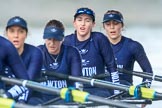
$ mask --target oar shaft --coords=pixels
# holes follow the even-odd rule
[[[162,76],[155,75],[154,79],[155,81],[159,81],[162,82]]]
[[[46,92],[58,95],[60,95],[60,89],[54,88],[55,87],[50,87],[43,85],[42,85],[39,83],[31,81],[27,81],[26,85],[27,87],[32,88],[37,91],[46,91]]]
[[[69,91],[70,90],[66,88],[58,89],[51,87],[44,86],[39,83],[33,81],[21,80],[9,78],[0,76],[0,80],[5,81],[5,82],[15,84],[22,85],[27,87],[32,88],[35,90],[40,91],[40,90],[59,95],[60,97],[64,99],[68,99],[69,97],[68,95],[67,97],[67,92],[70,96]],[[127,103],[117,102],[116,102],[113,104],[112,105],[113,101],[111,100],[107,100],[101,97],[88,94],[87,92],[79,91],[80,90],[75,90],[71,89],[70,92],[71,90],[71,94],[73,97],[73,101],[77,102],[81,102],[90,101],[97,102],[101,104],[105,104],[107,105],[119,107],[124,108],[136,108],[138,107],[134,107]],[[19,105],[20,104],[16,104],[15,108],[20,108]],[[34,108],[31,106],[27,107],[30,108]],[[34,107],[37,108],[42,108],[40,107]],[[23,106],[20,107],[23,108]],[[12,100],[11,103],[12,105]],[[128,107],[129,106],[131,107]]]
[[[139,99],[141,100],[131,99],[130,100],[126,99],[127,100],[122,100],[120,101],[125,102],[133,104],[152,104],[152,101],[150,100],[143,100]]]
[[[103,88],[113,89],[116,89],[124,91],[128,91],[129,90],[129,86],[124,85],[120,84],[114,84],[114,83],[102,80],[95,79],[83,77],[78,77],[67,75],[54,72],[44,72],[45,75],[56,77],[68,80],[72,80],[77,82],[81,82],[87,84],[91,84],[89,85]]]
[[[149,79],[153,80],[153,77],[152,79],[153,75],[154,74],[143,72],[130,71],[123,69],[118,68],[118,71],[124,73],[134,75],[140,77]]]
[[[77,81],[82,82],[86,84],[91,84],[89,85],[103,88],[113,89],[116,89],[124,91],[128,91],[129,90],[129,86],[118,84],[114,84],[114,83],[102,80],[95,79],[91,79],[83,77],[80,78],[80,77],[69,76],[69,78],[68,76],[69,80]]]
[[[5,83],[7,83],[11,85],[18,84],[18,85],[22,85],[23,81],[24,80],[19,80],[12,78],[4,77],[0,76],[0,80],[5,81]]]
[[[97,80],[97,78],[94,82],[94,85],[100,87],[108,88],[109,89],[113,89],[114,91],[114,89],[128,92],[129,90],[129,86],[121,84],[117,84],[110,82],[101,80]]]
[[[155,97],[158,99],[162,99],[162,93],[155,92]]]
[[[151,74],[153,73],[141,72],[134,71],[130,71],[123,69],[118,69],[118,71],[129,74],[132,74],[136,76],[148,79],[162,82],[162,76],[156,75]]]
[[[132,71],[132,74],[136,76],[148,79],[153,80],[152,76],[153,78],[153,75],[146,74],[143,72],[144,73],[140,72],[136,72]],[[128,73],[127,71],[126,73]],[[130,75],[130,72],[129,73]]]
[[[107,105],[107,104],[111,106],[122,108],[137,108],[139,107],[129,104],[125,103],[127,104],[124,104],[120,101],[113,101],[109,99],[104,99],[97,96],[91,95],[89,95],[88,98],[89,101],[97,102],[98,103],[102,103]]]
[[[61,78],[66,78],[68,80],[72,80],[77,82],[81,82],[86,84],[90,84],[92,86],[101,87],[111,89],[115,89],[127,92],[129,92],[129,94],[133,96],[138,94],[137,93],[137,92],[134,91],[138,91],[135,86],[129,86],[121,84],[114,84],[114,83],[102,80],[88,78],[82,77],[77,77],[68,75],[64,75],[59,73],[53,72],[46,72],[46,75],[48,75]],[[153,98],[157,99],[156,98],[162,99],[162,95],[161,95],[162,93],[156,93],[154,96],[155,91],[151,89],[142,87],[139,88],[142,95],[141,96],[141,97],[149,99],[155,99]]]
[[[60,94],[60,90],[58,89],[54,89],[53,87],[49,87],[42,85],[39,83],[31,81],[23,80],[21,80],[10,78],[0,76],[1,80],[7,83],[11,84],[15,84],[24,86],[25,84],[25,86],[33,89],[37,91],[44,91],[59,95]]]
[[[118,71],[121,72],[134,75],[140,77],[148,79],[162,82],[162,76],[156,75],[154,77],[152,73],[143,72],[131,71],[130,71],[123,69],[119,69],[118,67]]]
[[[16,103],[14,106],[14,107],[11,108],[46,108],[48,107],[42,106],[34,106],[23,104]]]

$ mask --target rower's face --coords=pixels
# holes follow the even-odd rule
[[[86,14],[80,14],[82,15],[78,15],[74,21],[73,24],[77,32],[77,36],[78,35],[83,37],[89,35],[91,33],[92,29],[93,28],[95,24],[90,16]]]
[[[10,41],[11,41],[16,48],[19,49],[24,46],[24,43],[27,36],[27,31],[23,28],[19,26],[12,26],[8,28],[6,32],[6,35],[9,40]]]
[[[116,39],[120,38],[121,36],[122,31],[123,27],[122,23],[112,20],[111,21],[105,22],[103,25],[107,35],[109,39],[115,40]]]
[[[48,51],[50,54],[58,54],[60,50],[62,42],[63,41],[59,41],[53,38],[47,38],[49,39],[45,39],[45,43]]]

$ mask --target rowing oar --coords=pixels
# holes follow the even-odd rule
[[[38,106],[34,106],[23,104],[17,103],[13,100],[12,99],[0,98],[0,108],[47,108],[45,107]]]
[[[125,91],[129,93],[129,95],[136,97],[137,99],[142,98],[151,99],[155,99],[162,100],[162,93],[159,93],[154,90],[149,88],[141,87],[140,85],[136,86],[129,86],[121,84],[115,84],[111,82],[102,80],[95,79],[84,77],[78,77],[62,74],[51,71],[52,72],[43,71],[43,75],[44,74],[48,76],[50,76],[57,77],[63,79],[76,81],[77,82],[81,82],[85,84],[90,84],[92,86],[101,87],[105,88],[118,90]]]
[[[140,77],[148,79],[162,82],[162,76],[156,75],[151,74],[153,73],[141,72],[133,71],[129,71],[125,69],[122,69],[118,68],[118,71],[123,73],[130,74]]]
[[[89,94],[89,93],[81,91],[75,89],[67,88],[57,89],[53,87],[48,87],[41,84],[37,82],[26,80],[20,80],[12,78],[8,78],[6,77],[0,76],[0,80],[10,84],[12,83],[13,84],[22,85],[22,86],[31,88],[37,91],[45,91],[49,93],[59,95],[61,98],[66,100],[67,101],[71,100],[72,98],[72,101],[82,103],[89,101],[96,102],[102,104],[116,107],[125,108],[139,108],[130,104],[118,101],[108,100],[104,98],[98,96],[92,95]]]

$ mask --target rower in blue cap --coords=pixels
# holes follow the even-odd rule
[[[77,49],[71,46],[69,46],[62,44],[64,37],[64,29],[63,23],[57,20],[50,20],[46,25],[44,29],[43,38],[45,40],[45,44],[43,45],[38,46],[42,51],[44,60],[42,70],[43,71],[49,72],[50,71],[63,74],[75,76],[81,76],[81,58],[79,53]],[[47,80],[41,82],[42,85],[46,85],[46,86],[58,88],[70,87],[74,87],[79,83],[58,78],[54,77],[48,77],[48,79],[45,75],[45,77]],[[29,104],[42,104],[42,103],[50,101],[50,100],[58,97],[58,96],[54,94],[52,95],[48,93],[44,92],[42,93],[35,93],[33,97],[29,100]],[[56,101],[56,103],[60,103],[65,102],[62,100],[58,100],[60,101]]]
[[[103,26],[106,32],[107,36],[107,37],[111,43],[111,45],[113,49],[114,54],[118,65],[118,68],[122,68],[131,71],[133,70],[135,61],[137,61],[140,66],[144,72],[153,73],[151,65],[147,57],[143,47],[139,42],[133,40],[122,35],[122,31],[124,26],[123,16],[122,15],[119,11],[113,10],[109,10],[104,14],[103,21]],[[133,84],[133,76],[129,74],[120,73],[120,80],[124,80],[125,84]],[[143,81],[143,82],[147,80],[149,81],[149,80],[144,78]],[[150,82],[151,84],[151,81]]]
[[[29,80],[34,80],[40,77],[41,73],[41,69],[43,61],[43,58],[42,53],[40,49],[32,45],[25,43],[25,39],[27,38],[28,30],[27,23],[24,19],[19,16],[15,16],[15,17],[10,18],[7,23],[6,28],[6,36],[10,42],[14,45],[25,66],[25,67],[27,70],[27,74],[29,78]],[[17,100],[20,102],[26,102],[28,98],[28,91],[27,91],[19,96],[17,96],[19,90],[20,92],[21,90],[20,88],[20,91],[18,86],[15,86],[11,88],[11,85],[6,85],[6,87],[8,91],[7,93],[8,97],[13,98],[16,100]],[[10,67],[6,67],[5,70],[5,74],[6,76],[11,78],[15,78],[15,74],[14,76],[13,71]]]
[[[76,29],[74,34],[71,34],[65,37],[64,42],[65,44],[77,47],[82,57],[82,76],[86,77],[90,77],[95,76],[102,74],[105,74],[105,66],[107,66],[107,69],[111,74],[110,80],[109,79],[108,77],[104,78],[101,80],[112,81],[114,83],[119,83],[119,77],[116,66],[115,60],[112,49],[110,45],[110,43],[106,37],[106,36],[99,32],[93,32],[92,29],[95,25],[95,13],[90,9],[86,7],[82,7],[77,10],[74,16],[74,19],[73,24],[75,28]],[[91,94],[104,97],[107,97],[111,95],[108,89],[95,87],[88,85],[84,85],[84,89],[83,90],[88,92]],[[115,95],[116,94],[120,91],[117,90],[114,90]]]
[[[109,10],[104,14],[103,21],[103,26],[106,32],[107,36],[107,37],[111,43],[112,49],[113,47],[114,56],[115,56],[118,67],[118,68],[125,69],[131,71],[133,71],[135,62],[136,60],[139,65],[144,72],[153,73],[151,65],[142,45],[138,42],[126,37],[122,35],[122,31],[124,26],[123,16],[119,11],[115,10]],[[128,85],[132,85],[133,83],[133,75],[129,74],[120,73],[120,79],[121,83]],[[151,80],[145,78],[144,77],[142,82],[147,82],[146,86],[149,87],[151,86]],[[142,108],[145,106],[146,105],[142,105]]]

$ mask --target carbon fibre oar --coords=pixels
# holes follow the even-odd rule
[[[120,86],[117,84],[112,83],[114,84],[111,83],[113,82],[110,82],[102,80],[95,79],[86,77],[77,77],[69,75],[58,73],[51,71],[45,72],[47,71],[42,71],[43,74],[47,76],[51,76],[63,79],[76,81],[81,82],[86,84],[90,84],[92,86],[101,87],[111,89],[118,89],[123,91],[127,91],[129,90],[129,86],[125,85],[120,85]]]
[[[0,76],[0,80],[1,80],[7,83],[11,84],[11,83],[13,84],[22,85],[22,86],[31,88],[37,91],[45,91],[52,94],[56,94],[60,96],[63,99],[67,100],[71,99],[70,97],[72,96],[73,101],[76,102],[85,103],[83,102],[89,101],[96,102],[102,104],[116,107],[125,108],[139,108],[135,106],[130,104],[118,101],[108,100],[98,96],[92,95],[89,94],[89,93],[73,89],[66,88],[58,89],[57,89],[53,87],[48,87],[40,84],[40,83],[32,81],[26,80],[20,80],[12,78],[8,78],[6,77]]]
[[[128,92],[129,94],[129,95],[133,96],[137,98],[155,99],[162,100],[162,93],[159,93],[152,89],[139,86],[129,86],[121,84],[114,84],[114,83],[102,80],[88,78],[86,77],[78,77],[62,74],[51,71],[53,72],[49,72],[49,71],[47,72],[45,71],[42,73],[48,76],[51,76],[60,78],[64,79],[71,80],[78,82],[81,82],[86,84],[90,84],[92,86],[101,87],[110,89],[114,89]]]
[[[130,74],[133,75],[144,78],[148,79],[162,82],[162,76],[156,75],[151,74],[153,73],[141,72],[133,71],[129,71],[125,69],[122,69],[118,68],[118,71],[124,73]]]
[[[36,106],[32,106],[30,105],[17,103],[13,100],[12,99],[0,98],[0,108],[45,108],[47,107]]]
[[[152,101],[150,100],[139,100],[133,99],[135,100],[132,99],[128,100],[130,99],[125,99],[120,101],[125,102],[133,104],[152,104]]]

